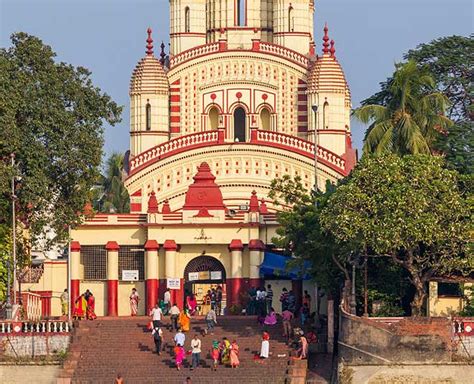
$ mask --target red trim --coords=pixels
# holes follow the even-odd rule
[[[157,251],[159,248],[160,247],[158,242],[155,240],[147,240],[147,241],[144,246],[145,250],[150,251]]]
[[[179,123],[180,121],[180,117],[179,115],[177,116],[170,116],[170,122],[173,123]]]
[[[146,316],[148,313],[155,305],[159,300],[158,295],[159,287],[159,283],[158,279],[147,279],[146,282]]]
[[[177,246],[176,242],[173,240],[166,240],[164,243],[163,248],[166,250],[176,251],[178,247]]]
[[[80,294],[80,280],[78,279],[71,279],[71,291],[69,296],[70,298],[71,303],[71,307],[72,311],[74,311],[75,301],[79,296]]]
[[[141,212],[141,203],[130,203],[130,208],[131,212]]]
[[[249,250],[264,250],[266,249],[265,245],[263,241],[259,239],[252,239],[251,241],[250,239],[248,246]]]
[[[243,250],[243,245],[241,240],[239,239],[233,239],[229,245],[229,249],[232,251],[236,251],[241,250],[239,251]]]
[[[107,315],[110,316],[118,316],[118,280],[107,280]]]
[[[180,128],[178,127],[171,127],[170,130],[171,133],[180,133]]]
[[[177,305],[181,310],[184,306],[184,279],[180,278],[180,289],[178,290],[170,290],[171,294],[171,299],[173,304],[177,304]]]
[[[170,98],[170,102],[180,102],[180,95],[171,95]]]
[[[142,190],[140,189],[138,190],[129,196],[134,197],[138,197],[142,196]]]
[[[106,243],[105,249],[108,251],[117,251],[121,248],[120,247],[116,241],[110,241]]]
[[[71,252],[80,252],[81,248],[81,246],[79,242],[77,241],[72,241],[70,244],[70,248]]]

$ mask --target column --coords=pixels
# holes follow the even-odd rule
[[[146,283],[146,315],[152,309],[159,300],[158,298],[159,278],[159,264],[158,253],[159,245],[156,240],[148,240],[145,244],[145,265],[146,277],[145,275]]]
[[[263,279],[260,278],[260,266],[262,258],[261,254],[265,249],[265,245],[262,240],[257,239],[249,240],[249,254],[250,258],[249,262],[250,266],[249,277],[249,285],[253,287],[261,287],[263,284]]]
[[[229,249],[231,253],[231,270],[230,277],[227,278],[227,305],[239,305],[239,294],[243,283],[242,268],[242,261],[243,245],[241,239],[235,239],[230,242]]]
[[[71,302],[71,310],[73,314],[75,300],[80,296],[80,253],[81,247],[79,241],[72,241],[70,245],[70,249],[71,253],[69,258],[70,268],[71,291],[69,293],[69,298]]]
[[[174,240],[165,240],[163,247],[165,250],[165,278],[179,278],[176,274],[176,255],[178,246]],[[184,299],[182,289],[177,290],[173,289],[171,291],[171,299],[173,303],[176,303],[182,310]],[[182,286],[182,284],[179,285]]]
[[[106,244],[107,256],[107,316],[118,316],[118,257],[119,245],[114,241],[110,241]]]

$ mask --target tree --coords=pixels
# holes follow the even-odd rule
[[[339,241],[344,243],[351,242],[372,257],[388,257],[394,263],[405,268],[416,291],[412,304],[412,314],[419,315],[426,295],[426,282],[435,275],[449,275],[455,273],[474,273],[474,257],[468,247],[468,239],[472,224],[469,212],[472,208],[472,199],[462,194],[458,187],[458,172],[443,168],[444,162],[442,158],[424,155],[398,157],[394,155],[364,156],[345,184],[340,186],[330,198],[326,207],[321,214],[321,225]]]
[[[18,219],[26,226],[32,244],[43,236],[46,228],[55,232],[54,242],[63,241],[67,236],[67,226],[80,223],[79,215],[89,198],[91,188],[97,181],[102,154],[103,134],[103,124],[107,122],[112,125],[120,121],[121,108],[114,103],[110,97],[94,86],[87,69],[55,61],[55,52],[39,39],[23,32],[11,35],[12,47],[0,50],[0,158],[4,161],[1,167],[0,185],[0,216],[10,225],[11,197],[8,187],[9,177],[12,173],[21,178],[16,187]],[[9,162],[11,153],[15,154],[15,168],[11,169]]]
[[[447,111],[447,117],[455,123],[452,127],[438,136],[434,144],[435,149],[444,153],[449,166],[465,174],[472,174],[474,169],[474,126],[473,122],[474,112],[472,105],[473,99],[473,86],[474,68],[471,63],[474,55],[474,41],[473,37],[455,36],[450,36],[434,40],[428,43],[419,45],[416,49],[411,50],[403,56],[405,60],[414,61],[418,67],[429,72],[435,83],[435,88],[449,99],[449,107]],[[394,78],[389,78],[381,84],[381,91],[363,101],[362,105],[374,104],[387,106],[390,94],[389,90]]]
[[[432,153],[437,137],[451,125],[451,121],[444,115],[448,105],[448,101],[446,97],[434,89],[435,82],[427,70],[418,67],[414,61],[410,61],[404,64],[398,64],[391,80],[383,86],[382,91],[357,109],[352,113],[362,122],[370,125],[365,136],[363,149],[365,153],[394,153],[399,155],[414,154],[427,154]]]
[[[111,154],[106,163],[106,167],[105,174],[102,178],[101,186],[103,191],[103,197],[98,202],[98,207],[101,212],[107,212],[128,213],[130,210],[130,200],[128,192],[123,183],[123,178],[124,170],[123,166],[124,160],[124,155],[119,153]]]
[[[321,212],[327,204],[328,199],[335,189],[333,185],[328,185],[325,192],[320,192],[311,194],[304,188],[300,176],[293,179],[288,175],[273,180],[269,197],[273,199],[275,203],[283,208],[278,214],[279,227],[276,232],[277,236],[272,239],[276,246],[282,248],[289,254],[295,256],[295,262],[302,266],[306,260],[310,262],[311,268],[308,272],[318,283],[318,285],[337,297],[344,281],[350,281],[350,276],[346,265],[349,249],[336,244],[334,237],[320,226],[319,219]]]

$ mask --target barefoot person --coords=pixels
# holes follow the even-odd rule
[[[163,332],[160,327],[155,327],[152,332],[153,339],[155,344],[156,354],[161,355],[161,352],[163,340]]]
[[[264,359],[269,358],[269,352],[270,346],[269,341],[270,337],[268,333],[265,330],[262,335],[262,341],[261,345],[260,358]]]
[[[231,345],[230,350],[230,360],[231,368],[235,368],[239,367],[240,362],[239,361],[239,347],[236,341],[237,340],[234,340]]]
[[[213,361],[213,370],[216,371],[218,366],[219,360],[220,351],[219,348],[219,344],[218,340],[213,340],[212,343],[212,347],[210,353],[211,357]]]
[[[140,299],[139,295],[136,289],[134,287],[129,298],[130,300],[131,317],[132,316],[136,316],[138,311],[138,306]]]

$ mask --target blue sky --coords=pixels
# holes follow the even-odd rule
[[[10,46],[9,35],[16,31],[24,31],[39,37],[56,51],[59,60],[86,67],[92,71],[94,83],[110,95],[118,103],[125,106],[122,123],[114,127],[107,127],[105,134],[105,153],[128,150],[129,138],[128,86],[131,73],[137,62],[144,54],[147,27],[152,26],[156,47],[163,40],[168,43],[169,23],[169,0],[0,0],[0,46],[5,47]],[[392,73],[394,63],[401,60],[403,53],[419,44],[439,37],[457,34],[468,36],[473,30],[473,0],[316,0],[315,27],[317,47],[320,51],[323,23],[328,22],[330,35],[336,42],[336,54],[344,69],[351,89],[353,106],[357,107],[360,101],[377,91],[379,83]],[[353,137],[357,148],[361,147],[365,127],[353,121],[352,127]]]

